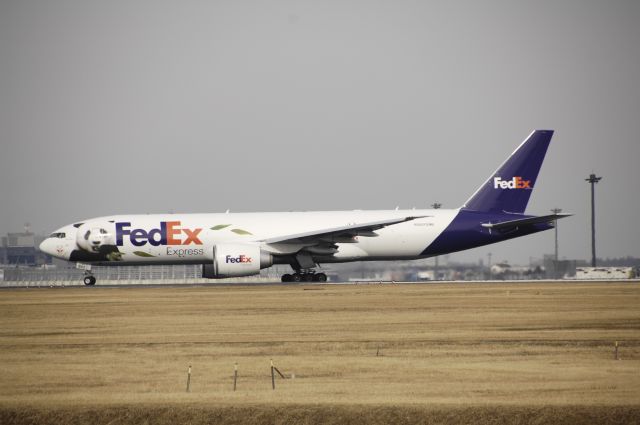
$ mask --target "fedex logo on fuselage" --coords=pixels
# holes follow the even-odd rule
[[[493,181],[494,185],[494,189],[532,189],[530,180],[525,180],[521,177],[517,176],[509,180],[504,180],[500,177],[494,177]]]
[[[143,246],[148,243],[153,246],[170,245],[190,245],[188,244],[202,245],[202,241],[197,237],[203,228],[189,229],[191,228],[181,228],[181,221],[160,221],[160,228],[153,228],[148,231],[141,228],[131,229],[131,222],[119,222],[115,223],[116,231],[116,246],[122,246],[124,241],[124,237],[127,237],[133,246]]]

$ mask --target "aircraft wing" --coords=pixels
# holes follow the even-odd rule
[[[352,238],[359,236],[373,237],[378,236],[375,231],[385,227],[429,216],[408,216],[405,217],[348,225],[311,231],[302,233],[279,236],[265,239],[260,241],[268,244],[283,243],[301,243],[305,244],[326,241],[339,238]]]
[[[521,226],[534,224],[551,222],[559,219],[571,216],[573,214],[552,214],[550,215],[540,216],[506,221],[498,223],[482,223],[481,225],[486,228],[498,230],[503,229],[516,227]]]

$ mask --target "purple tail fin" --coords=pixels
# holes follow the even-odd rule
[[[464,209],[488,212],[524,213],[548,147],[554,130],[535,130],[471,197],[464,205]]]

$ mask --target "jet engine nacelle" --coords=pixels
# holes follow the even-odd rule
[[[211,264],[204,264],[202,272],[203,278],[222,278],[247,276],[259,274],[260,269],[270,267],[273,263],[273,258],[271,254],[261,250],[259,245],[255,244],[239,243],[227,243],[215,245],[212,250],[213,260]]]

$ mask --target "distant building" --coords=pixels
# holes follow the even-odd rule
[[[635,278],[635,271],[633,267],[580,267],[576,269],[575,279],[596,279],[600,280],[619,279],[630,279]]]
[[[576,260],[560,260],[556,261],[554,255],[544,255],[543,265],[546,271],[546,279],[555,279],[570,278],[576,276]]]
[[[52,258],[46,254],[39,251],[38,247],[40,243],[44,238],[31,233],[27,227],[24,232],[18,233],[9,233],[1,238],[0,255],[0,264],[10,265],[15,266],[19,265],[24,266],[39,266],[45,264],[51,264]]]

